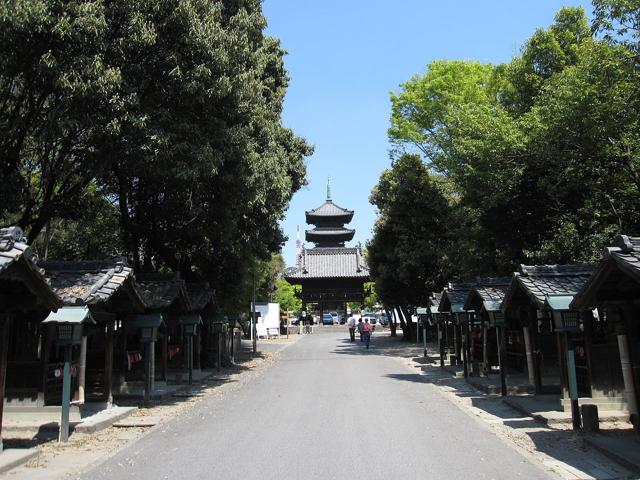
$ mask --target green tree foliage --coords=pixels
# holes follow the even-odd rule
[[[617,41],[595,39],[582,8],[562,8],[549,28],[536,31],[523,47],[521,54],[505,65],[487,65],[476,62],[438,61],[430,64],[425,74],[412,77],[392,98],[390,137],[396,158],[405,151],[420,151],[428,169],[448,180],[449,208],[427,206],[427,214],[448,220],[448,236],[444,236],[434,251],[446,256],[449,267],[439,269],[450,272],[450,281],[481,274],[510,273],[519,262],[558,263],[594,261],[615,233],[640,231],[640,202],[638,153],[640,98],[637,64],[633,61],[628,42],[636,34],[638,2],[597,1],[595,27],[617,35]],[[391,244],[399,240],[398,232],[379,230],[380,241]],[[405,269],[399,258],[388,258],[388,265]],[[439,288],[438,282],[431,279],[426,288]],[[375,273],[384,275],[384,268]]]
[[[635,57],[634,60],[638,64],[640,51],[640,2],[637,0],[593,0],[595,18],[593,23],[594,31],[604,34],[604,38],[608,41],[624,45]]]
[[[281,123],[282,104],[288,81],[278,40],[263,34],[266,23],[258,0],[149,0],[140,2],[35,0],[2,3],[0,7],[0,152],[0,218],[3,224],[18,223],[26,229],[32,242],[49,223],[59,239],[70,236],[76,220],[89,221],[99,202],[87,202],[87,189],[94,188],[107,204],[117,206],[121,251],[127,253],[137,270],[171,270],[210,281],[220,299],[238,298],[256,259],[268,260],[285,239],[278,226],[291,197],[306,181],[305,157],[313,152],[310,146]],[[81,253],[71,244],[56,251],[71,257]],[[108,241],[96,256],[114,253]],[[97,231],[102,217],[95,215]],[[70,229],[63,236],[60,225]],[[115,229],[103,232],[109,238]]]
[[[365,291],[368,292],[365,296],[364,301],[364,306],[365,310],[369,311],[373,311],[379,304],[379,299],[377,293],[375,289],[375,282],[366,282],[364,285]]]
[[[57,218],[50,220],[43,232],[32,245],[43,260],[54,259],[87,260],[126,256],[121,240],[121,233],[119,225],[119,214],[117,206],[105,196],[98,193],[92,184],[85,191],[81,201],[84,207],[76,211],[74,215],[65,219]]]
[[[280,276],[276,281],[275,285],[276,287],[273,298],[273,301],[280,304],[281,312],[291,311],[297,314],[302,310],[302,300],[296,296],[301,287],[292,285]]]
[[[375,284],[375,290],[380,301],[388,307],[393,306],[408,312],[421,305],[426,305],[429,293],[434,286],[442,287],[450,274],[446,253],[442,249],[442,245],[447,237],[454,219],[450,202],[440,184],[440,179],[430,172],[419,156],[414,154],[403,154],[393,164],[391,168],[383,172],[377,185],[371,195],[370,200],[378,209],[379,217],[375,225],[373,238],[367,245],[368,261]],[[412,335],[408,324],[404,330],[406,335]]]
[[[96,148],[99,139],[108,129],[110,117],[110,102],[115,101],[121,77],[117,67],[109,65],[104,58],[104,44],[109,29],[102,1],[67,1],[33,0],[29,1],[4,1],[0,3],[0,218],[6,223],[18,224],[29,232],[29,240],[33,241],[52,217],[66,218],[76,216],[82,205],[84,190],[105,167]]]

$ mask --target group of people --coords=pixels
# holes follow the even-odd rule
[[[349,330],[350,340],[351,342],[355,342],[355,333],[357,329],[360,337],[361,342],[365,343],[367,349],[369,349],[370,341],[374,326],[370,323],[368,318],[363,319],[359,318],[356,323],[356,319],[352,314],[347,321],[347,325]]]

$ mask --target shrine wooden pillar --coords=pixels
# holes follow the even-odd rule
[[[87,346],[88,339],[87,338],[86,332],[83,332],[80,344],[80,348],[78,360],[78,385],[77,390],[75,394],[75,398],[80,404],[84,404],[85,400],[86,380],[86,368]]]
[[[8,357],[9,339],[11,329],[12,317],[8,314],[5,315],[0,326],[0,332],[2,336],[0,340],[0,420],[0,453],[3,449],[2,438],[2,425],[4,401],[5,393]]]
[[[126,381],[126,373],[128,369],[128,364],[127,341],[127,329],[125,321],[121,321],[120,326],[118,330],[120,336],[119,341],[121,352],[121,359],[120,376],[119,383],[121,384]]]
[[[458,328],[460,327],[452,315],[453,334],[455,354],[455,359],[456,365],[460,365],[462,363],[462,359],[461,354],[462,346],[461,329]]]
[[[193,340],[193,348],[194,346],[193,355],[193,368],[197,369],[201,369],[201,339],[202,335],[201,334],[202,330],[200,327],[197,334]]]
[[[483,375],[486,376],[488,375],[491,369],[489,362],[488,341],[488,330],[487,323],[485,322],[483,317],[479,313],[480,317],[480,321],[482,322],[482,344],[483,366]]]
[[[104,396],[105,400],[110,407],[113,401],[113,379],[114,357],[114,328],[115,320],[106,323],[105,334],[105,351],[104,376],[103,380],[104,386]]]
[[[168,369],[168,340],[169,336],[167,331],[162,337],[161,342],[161,381],[167,381]]]
[[[41,324],[42,331],[41,332],[42,343],[41,344],[42,351],[41,356],[41,368],[42,376],[41,383],[42,387],[41,390],[43,393],[44,399],[46,399],[47,386],[48,364],[50,356],[51,350],[51,344],[50,329],[48,324]]]

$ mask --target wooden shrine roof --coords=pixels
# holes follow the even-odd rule
[[[455,312],[463,310],[465,302],[470,290],[474,287],[474,283],[449,283],[447,287],[443,290],[441,299],[437,309],[441,312]]]
[[[53,311],[62,306],[62,301],[51,288],[47,280],[35,262],[35,257],[31,249],[26,243],[22,230],[18,227],[0,228],[0,278],[20,282],[26,286],[36,298],[37,303]],[[19,305],[11,305],[11,298],[6,308],[17,307]],[[21,304],[21,308],[26,306]]]
[[[144,308],[144,302],[133,276],[133,269],[125,264],[124,260],[113,259],[98,261],[53,261],[40,263],[45,271],[45,275],[49,280],[52,287],[67,305],[82,304],[93,305],[106,302],[117,292],[125,286],[129,289],[128,293],[138,308]]]
[[[21,229],[17,227],[9,227],[7,228],[0,228],[0,273],[7,269],[22,257],[29,260],[33,259],[32,253],[28,246],[23,239],[23,234]]]
[[[478,278],[476,286],[470,290],[466,299],[464,308],[467,310],[480,310],[484,302],[501,303],[505,296],[511,281],[511,277],[486,277],[484,278]]]
[[[192,311],[200,311],[202,310],[215,301],[215,295],[208,282],[201,282],[199,283],[187,283],[186,287],[190,302]]]
[[[179,274],[143,274],[137,275],[138,283],[147,309],[155,311],[165,310],[172,306],[175,302],[179,310],[184,311],[190,311],[191,307],[186,287],[185,281],[181,279]]]
[[[539,308],[544,308],[546,295],[575,295],[582,289],[596,268],[592,265],[586,264],[577,264],[575,265],[548,265],[534,266],[520,265],[520,271],[515,273],[505,295],[502,306],[504,311],[514,300],[518,291],[523,291],[529,299]]]
[[[629,281],[640,285],[640,237],[634,237],[620,234],[615,241],[615,245],[606,249],[601,260],[593,274],[574,297],[571,307],[579,309],[586,308],[592,308],[598,305],[597,293],[607,281],[613,280],[611,289],[618,290],[622,288],[621,282],[625,274]],[[625,289],[629,289],[629,285],[624,285]],[[619,273],[615,272],[616,268]]]
[[[335,204],[332,200],[328,199],[319,207],[305,212],[307,217],[313,216],[320,217],[336,217],[353,216],[354,211],[345,209]]]

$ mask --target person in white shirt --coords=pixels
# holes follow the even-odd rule
[[[356,319],[352,315],[348,318],[347,322],[348,328],[349,329],[350,341],[353,342],[355,341],[355,339]]]

